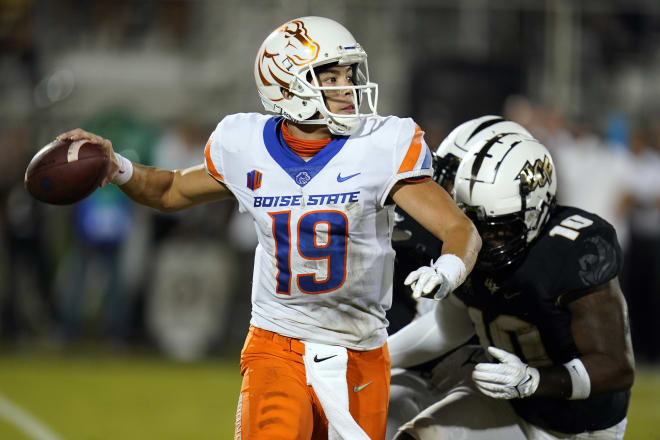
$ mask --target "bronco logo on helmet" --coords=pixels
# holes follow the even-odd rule
[[[277,50],[277,48],[269,48],[267,44],[262,53],[259,57],[258,68],[259,77],[265,86],[273,85],[276,83],[285,88],[289,88],[289,85],[293,76],[290,71],[293,66],[302,66],[314,61],[318,57],[319,45],[309,37],[308,32],[303,22],[299,20],[294,20],[283,25],[274,32],[279,33],[283,33],[288,41],[285,50],[284,58]],[[283,98],[273,100],[278,101]]]

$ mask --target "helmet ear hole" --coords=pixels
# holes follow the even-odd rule
[[[280,90],[283,98],[288,100],[292,99],[295,95],[288,89],[283,87],[280,87]]]

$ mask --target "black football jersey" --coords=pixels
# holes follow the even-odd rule
[[[523,261],[514,267],[494,274],[474,269],[467,281],[454,293],[467,307],[482,345],[486,347],[492,345],[514,353],[531,366],[537,367],[563,364],[580,355],[571,334],[571,316],[566,305],[617,276],[622,266],[622,254],[613,227],[597,215],[576,208],[559,206],[553,212],[549,221],[529,248]],[[576,433],[607,428],[621,421],[626,415],[630,392],[618,392],[579,400],[552,399],[532,396],[524,399],[515,399],[511,401],[517,413],[531,424],[565,433]]]

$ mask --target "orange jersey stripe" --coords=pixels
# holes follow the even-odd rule
[[[420,154],[422,150],[422,138],[424,133],[418,125],[416,125],[414,134],[406,155],[403,160],[399,168],[397,173],[401,173],[413,170],[413,169],[419,158]]]
[[[224,181],[223,176],[219,173],[215,167],[211,158],[210,153],[211,140],[209,140],[206,145],[204,153],[206,164],[208,170],[214,178],[220,181]]]

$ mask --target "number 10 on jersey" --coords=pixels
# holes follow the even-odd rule
[[[272,228],[275,245],[275,255],[277,262],[276,293],[290,295],[292,278],[291,257],[292,232],[296,235],[297,253],[301,257],[308,260],[326,260],[326,277],[317,277],[317,273],[299,273],[294,275],[299,291],[308,294],[319,294],[334,291],[343,285],[346,275],[347,248],[348,242],[348,220],[344,212],[331,210],[308,212],[302,215],[295,226],[295,231],[291,227],[291,211],[274,212],[268,213],[273,221]],[[325,242],[319,242],[318,235],[325,228],[327,232]]]

